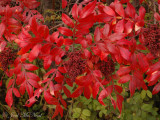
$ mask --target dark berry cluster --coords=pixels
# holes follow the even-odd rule
[[[8,5],[11,7],[17,6],[18,1],[17,3],[16,0],[1,0],[3,1],[0,0],[0,6],[5,7]]]
[[[69,60],[64,63],[64,65],[66,69],[70,79],[73,81],[75,81],[75,79],[78,75],[82,74],[85,69],[86,65],[85,59],[84,61],[81,57],[81,52],[80,51],[76,51],[74,52],[68,53]]]
[[[6,7],[8,4],[9,6],[12,0],[2,0],[1,2],[0,0],[0,4],[2,7]]]
[[[113,60],[109,57],[108,56],[107,61],[99,61],[98,64],[98,70],[99,68],[105,77],[109,77],[115,70],[115,65]]]
[[[159,30],[158,25],[154,24],[155,25],[149,25],[149,27],[144,30],[144,35],[145,39],[144,44],[148,49],[155,57],[159,57],[160,55],[160,28]]]
[[[15,50],[10,47],[8,47],[4,49],[0,54],[0,61],[2,69],[5,71],[8,69],[9,65],[13,64],[15,57],[16,59],[16,54],[17,54],[16,50]]]

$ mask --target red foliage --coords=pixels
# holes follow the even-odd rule
[[[7,76],[11,78],[7,86],[6,102],[11,108],[13,103],[13,94],[18,98],[26,92],[29,98],[24,106],[31,107],[43,93],[45,101],[49,104],[56,105],[55,111],[53,117],[55,117],[59,114],[63,117],[63,110],[62,106],[67,107],[66,101],[62,98],[62,90],[67,97],[77,97],[83,94],[88,99],[93,96],[95,100],[98,95],[98,100],[102,105],[106,104],[102,101],[107,97],[109,97],[114,108],[118,108],[121,114],[122,108],[123,96],[121,95],[123,88],[116,83],[122,84],[128,82],[129,84],[130,95],[132,96],[136,89],[143,89],[147,90],[146,82],[144,80],[144,74],[147,75],[148,86],[155,85],[152,94],[157,94],[160,90],[160,85],[158,80],[160,76],[160,62],[153,63],[153,60],[157,57],[159,61],[159,31],[158,25],[151,25],[144,30],[144,25],[145,9],[141,6],[138,13],[129,0],[116,0],[107,6],[102,3],[95,0],[84,1],[78,4],[74,4],[71,11],[72,17],[62,12],[62,20],[66,26],[59,27],[56,32],[50,33],[48,27],[43,24],[43,17],[38,11],[34,10],[40,3],[35,0],[17,0],[18,3],[13,6],[6,2],[0,2],[0,14],[1,18],[0,31],[0,63]],[[47,73],[41,77],[31,71],[34,71],[40,69],[32,62],[38,59],[43,61],[43,66]],[[65,85],[73,86],[74,82],[77,87],[72,94]],[[6,46],[16,44],[17,52]],[[62,8],[67,7],[67,0],[62,0]],[[154,14],[155,19],[160,20],[159,13]],[[115,67],[118,63],[120,67],[119,70],[115,72]],[[123,3],[127,3],[127,7],[123,8]],[[113,99],[113,92],[116,96],[116,100]],[[146,53],[142,52],[142,50],[150,50]],[[138,41],[134,38],[138,36]],[[141,4],[144,0],[140,0]],[[95,23],[99,24],[95,27]]]

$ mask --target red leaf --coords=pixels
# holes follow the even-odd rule
[[[73,44],[73,40],[68,38],[67,38],[65,39],[64,40],[64,45],[72,45]]]
[[[122,57],[128,61],[130,60],[130,58],[131,54],[129,50],[123,47],[119,47],[121,55],[122,55]]]
[[[23,82],[20,86],[19,92],[20,90],[21,95],[24,95],[26,89],[25,86],[25,82]]]
[[[142,5],[139,10],[139,16],[141,20],[143,20],[145,16],[146,11],[144,7]]]
[[[121,114],[122,108],[122,103],[124,99],[123,96],[117,94],[116,97],[117,95],[117,106]]]
[[[160,61],[151,66],[150,67],[147,72],[147,74],[150,74],[154,72],[159,70],[160,68]]]
[[[45,74],[45,76],[50,75],[50,74],[55,72],[57,70],[55,69],[51,69],[50,71]]]
[[[155,19],[159,21],[160,20],[160,16],[156,11],[154,14]]]
[[[94,70],[93,73],[94,76],[102,78],[102,74],[100,70]]]
[[[40,87],[38,83],[36,83],[38,82],[32,79],[29,79],[27,80],[33,87],[38,88]]]
[[[75,20],[78,18],[78,11],[77,4],[74,4],[72,8],[72,15]]]
[[[50,93],[46,91],[44,91],[44,98],[48,104],[54,105],[58,105],[59,104],[58,100],[54,97],[52,97]]]
[[[8,85],[7,84],[7,89],[13,84],[14,80],[15,79],[10,79]]]
[[[67,86],[63,86],[63,90],[66,96],[69,98],[71,95],[70,91],[65,87]]]
[[[71,95],[72,98],[75,98],[80,96],[83,92],[83,87],[81,87],[79,86]]]
[[[65,101],[62,97],[63,96],[60,96],[60,100],[64,107],[67,108],[67,105]]]
[[[126,35],[125,33],[114,33],[110,35],[109,38],[110,40],[114,42],[114,41],[123,39]]]
[[[94,1],[85,6],[81,12],[80,17],[80,18],[84,18],[88,16],[88,15],[92,13],[95,8],[96,4],[96,0],[94,0]]]
[[[122,84],[127,82],[132,79],[131,78],[131,77],[128,73],[127,75],[122,76],[118,82],[118,83],[122,83]]]
[[[101,104],[105,106],[104,102],[103,101],[104,98],[107,97],[107,93],[108,94],[106,90],[102,90],[99,95],[98,100]]]
[[[13,92],[16,97],[20,97],[20,94],[17,88],[13,88]]]
[[[131,79],[129,85],[130,93],[132,97],[134,93],[136,88],[136,83],[134,82],[137,82],[133,80],[135,79]]]
[[[96,82],[93,86],[92,90],[93,98],[96,99],[97,93],[98,95],[100,85],[99,82]]]
[[[121,86],[115,85],[114,84],[115,91],[119,93],[119,94],[122,93],[123,90]]]
[[[11,108],[11,107],[13,103],[12,88],[10,88],[7,92],[5,99],[6,102],[10,108]]]
[[[141,53],[140,52],[137,56],[139,63],[139,65],[144,73],[145,72],[148,70],[149,66],[149,64],[145,55]]]
[[[91,94],[91,90],[89,86],[88,86],[84,88],[84,95],[88,100],[90,98]]]
[[[74,26],[74,24],[71,18],[65,14],[63,12],[62,15],[62,21],[67,25],[73,28]]]
[[[49,86],[50,93],[51,95],[55,95],[54,90],[54,86],[53,81],[50,81]]]
[[[7,44],[7,42],[6,41],[2,41],[0,44],[0,52],[3,51]]]
[[[116,25],[115,32],[119,33],[117,32],[122,33],[123,33],[124,29],[124,19],[123,19],[119,21],[118,22]]]
[[[58,67],[58,70],[62,73],[66,73],[67,72],[65,68],[66,67]]]
[[[105,13],[111,16],[115,16],[115,12],[112,10],[113,9],[108,6],[105,6],[103,9]]]
[[[128,34],[132,32],[134,24],[132,23],[134,22],[129,21],[125,24],[124,29],[124,33]]]
[[[156,85],[155,86],[153,89],[152,94],[157,94],[160,90],[160,83],[159,83]]]
[[[120,67],[120,68],[117,72],[118,75],[121,76],[125,75],[126,74],[130,73],[131,69],[131,67],[129,66],[123,66],[125,67]]]
[[[29,72],[26,73],[28,78],[31,79],[32,79],[36,81],[40,81],[40,79],[36,74]]]
[[[28,70],[33,71],[38,69],[38,67],[34,65],[29,63],[25,63],[24,65],[23,63],[24,68]]]
[[[59,27],[58,30],[60,33],[66,36],[72,36],[73,34],[73,32],[69,29],[65,27]]]
[[[63,117],[63,110],[61,106],[59,104],[58,106],[58,110],[60,113],[61,117]]]
[[[26,83],[26,89],[28,93],[30,99],[33,95],[33,87],[28,83]]]
[[[94,38],[95,42],[96,42],[100,41],[101,35],[101,33],[99,27],[96,27],[94,34]]]
[[[110,25],[109,24],[105,24],[103,29],[103,33],[104,37],[106,37],[107,38],[109,34],[110,30]]]
[[[6,28],[4,23],[1,23],[0,26],[0,39],[4,33],[5,29]]]
[[[38,31],[37,31],[40,37],[44,38],[45,40],[47,38],[49,34],[49,30],[47,26],[46,25],[42,25],[38,27]]]
[[[46,56],[44,57],[44,61],[43,65],[46,71],[51,65],[52,61],[52,57],[50,56]]]
[[[130,1],[131,0],[122,0],[120,1],[123,5],[123,3],[126,3]]]
[[[67,5],[67,0],[62,0],[62,8],[64,9]]]
[[[111,97],[111,102],[114,108],[115,110],[116,108],[116,104],[115,100]]]
[[[152,82],[156,83],[158,80],[160,76],[160,71],[155,71],[155,73],[154,71],[148,79],[148,81],[154,83]],[[151,86],[150,82],[149,85],[150,86]]]
[[[35,96],[32,97],[28,100],[26,101],[25,106],[30,107],[37,101],[35,98]]]
[[[121,3],[116,3],[115,6],[115,10],[120,16],[125,17],[124,11],[123,7]]]
[[[58,105],[57,105],[54,113],[52,117],[52,119],[56,117],[58,114],[59,113],[58,109]]]
[[[40,4],[40,2],[38,2],[35,0],[27,0],[23,1],[24,5],[30,9],[34,9],[38,7]]]
[[[128,15],[132,18],[136,18],[135,17],[136,12],[135,9],[132,4],[128,2],[127,5],[127,9],[126,7],[125,11],[127,14]]]
[[[42,46],[41,44],[38,44],[34,46],[29,55],[29,61],[31,62],[38,57],[40,51]]]

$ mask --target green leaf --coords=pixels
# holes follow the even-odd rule
[[[147,91],[147,96],[150,98],[152,98],[152,94],[148,89]]]
[[[75,108],[74,107],[73,112],[78,113],[80,114],[81,112],[81,108]]]
[[[150,104],[143,104],[141,108],[143,110],[148,112],[152,111],[152,105]]]
[[[78,113],[73,113],[73,116],[71,117],[75,118],[79,118],[80,116],[80,114]]]
[[[85,108],[82,112],[82,114],[86,116],[90,116],[91,114],[90,110],[86,109]]]
[[[146,91],[144,90],[143,89],[141,93],[141,97],[143,100],[146,96]]]

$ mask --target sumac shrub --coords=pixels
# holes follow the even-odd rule
[[[123,89],[122,84],[129,83],[130,97],[134,94],[136,89],[142,89],[147,90],[147,86],[154,86],[152,93],[157,94],[160,90],[160,85],[159,81],[160,73],[160,65],[159,56],[160,52],[159,31],[159,25],[158,23],[160,19],[159,13],[154,10],[154,22],[149,23],[145,21],[145,16],[146,10],[141,4],[144,0],[140,0],[140,7],[138,11],[135,8],[130,2],[130,0],[116,0],[109,5],[106,5],[98,0],[86,0],[79,3],[76,2],[69,13],[62,13],[62,18],[63,24],[50,34],[50,30],[44,23],[43,17],[36,9],[40,3],[35,0],[17,0],[13,2],[12,0],[3,0],[0,4],[0,14],[1,18],[0,27],[0,58],[1,68],[6,75],[10,78],[7,88],[5,100],[9,107],[12,107],[13,103],[13,96],[19,97],[27,93],[28,95],[25,106],[30,107],[41,97],[48,103],[46,104],[56,105],[55,110],[52,118],[56,117],[59,113],[63,117],[63,108],[67,108],[67,103],[62,96],[63,92],[68,98],[76,98],[83,94],[88,100],[92,97],[98,100],[102,105],[106,105],[102,100],[108,97],[114,108],[118,108],[121,115],[122,109],[122,105],[124,98],[122,94]],[[62,8],[66,9],[68,0],[62,0]],[[75,83],[74,90],[72,93],[67,89],[66,84],[72,87]],[[43,75],[39,75],[36,71],[43,68]],[[36,61],[42,62],[43,65],[36,64]],[[119,66],[118,70],[114,69],[117,65]]]

